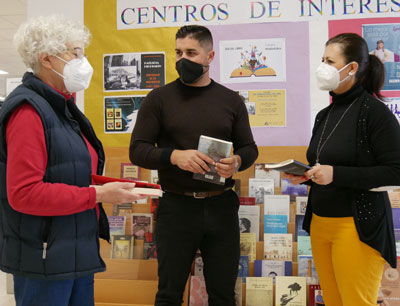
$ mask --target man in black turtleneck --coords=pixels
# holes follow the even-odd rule
[[[201,26],[184,26],[176,33],[176,68],[181,78],[149,93],[139,111],[130,146],[130,158],[133,163],[145,168],[158,170],[161,185],[165,193],[160,202],[157,212],[156,237],[159,269],[159,284],[155,305],[181,305],[183,293],[197,248],[201,250],[204,263],[204,273],[210,305],[235,306],[234,290],[238,269],[240,250],[239,245],[240,241],[238,215],[239,200],[231,188],[235,184],[231,177],[236,171],[245,170],[253,164],[259,154],[251,132],[246,107],[238,94],[211,80],[209,74],[209,66],[214,57],[211,32],[206,28]],[[218,174],[227,179],[224,186],[193,179],[193,173],[205,173],[210,170],[208,165],[213,163],[212,159],[197,150],[200,135],[207,136],[233,142],[234,155],[220,160],[215,166]]]

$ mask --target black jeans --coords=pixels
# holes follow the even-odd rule
[[[196,199],[191,197],[169,193],[165,193],[160,201],[157,213],[156,231],[155,231],[157,247],[159,281],[155,304],[157,306],[180,306],[182,302],[182,297],[196,251],[200,248],[204,264],[204,273],[210,306],[235,306],[234,289],[237,276],[240,253],[240,237],[238,219],[239,200],[235,192],[227,191],[223,195],[201,199]]]

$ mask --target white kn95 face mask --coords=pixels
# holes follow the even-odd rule
[[[321,63],[317,69],[315,73],[319,89],[323,90],[332,91],[336,89],[337,89],[340,84],[341,83],[347,80],[352,74],[352,72],[349,72],[349,75],[342,80],[340,80],[340,72],[346,68],[346,67],[352,63],[350,63],[346,65],[342,68],[339,70],[333,66],[330,65],[325,63]]]
[[[87,89],[89,87],[90,83],[93,73],[93,69],[86,57],[78,58],[67,61],[57,56],[56,57],[66,63],[64,67],[62,75],[53,69],[53,71],[64,79],[64,83],[67,90],[71,93]]]

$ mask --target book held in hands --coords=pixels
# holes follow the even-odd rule
[[[158,184],[153,184],[145,182],[135,181],[125,179],[121,179],[92,174],[92,180],[94,185],[101,185],[112,182],[122,182],[135,183],[135,187],[131,189],[132,193],[144,195],[155,196],[161,197],[163,192],[160,185]]]
[[[227,141],[202,135],[201,134],[199,141],[198,147],[198,151],[212,158],[214,162],[219,162],[221,159],[229,157],[232,147],[232,142]],[[205,173],[204,175],[200,173],[194,173],[193,176],[194,179],[200,180],[216,184],[225,185],[225,178],[221,177],[217,172],[214,166],[210,164],[208,164],[210,171]]]
[[[276,170],[287,173],[301,176],[305,174],[303,173],[311,169],[311,167],[293,159],[288,159],[290,160],[283,161],[279,163],[271,164],[265,164],[265,168],[267,169]]]

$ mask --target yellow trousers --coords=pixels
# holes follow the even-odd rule
[[[360,241],[354,222],[353,217],[334,218],[322,217],[313,214],[312,219],[310,232],[313,256],[315,265],[320,281],[324,301],[326,306],[377,306],[377,296],[385,262],[380,253],[366,244]]]

